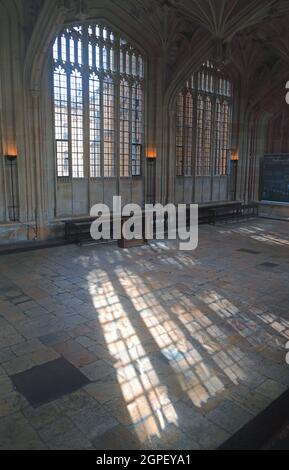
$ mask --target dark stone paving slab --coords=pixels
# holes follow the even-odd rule
[[[221,446],[219,450],[259,450],[265,447],[268,441],[272,439],[274,435],[289,420],[288,402],[289,398],[289,388],[285,393],[272,403],[263,411],[255,417],[240,430],[229,439],[226,443]],[[272,446],[273,448],[279,445],[280,449],[289,444],[289,438],[287,432],[286,435],[276,439],[276,441],[272,441]]]
[[[63,396],[71,393],[81,388],[89,383],[88,379],[76,368],[64,359],[59,359],[31,369],[10,377],[14,385],[19,392],[22,393],[34,408],[55,400]]]
[[[279,265],[275,263],[267,262],[265,263],[263,263],[258,266],[259,267],[269,269],[279,267]]]
[[[289,450],[289,425],[287,424],[288,425],[271,440],[264,448],[264,450]]]
[[[236,250],[241,253],[245,253],[254,255],[258,255],[262,253],[259,251],[252,250],[248,249],[243,249],[243,248],[241,249]]]

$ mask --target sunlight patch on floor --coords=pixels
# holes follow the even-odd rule
[[[145,442],[154,436],[161,437],[161,433],[168,424],[178,424],[178,418],[173,405],[168,397],[167,388],[163,385],[150,360],[122,304],[119,296],[111,282],[107,280],[104,284],[101,291],[91,288],[91,293],[99,322],[102,328],[108,349],[114,362],[114,366],[121,391],[137,435],[141,442]]]

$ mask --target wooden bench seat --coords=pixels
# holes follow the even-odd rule
[[[259,216],[259,204],[254,202],[251,202],[253,203],[246,204],[242,206],[242,216],[245,218],[254,218]]]
[[[199,224],[205,224],[212,223],[212,222],[214,215],[212,211],[218,210],[227,212],[228,211],[234,211],[239,210],[242,204],[240,201],[222,201],[220,202],[214,202],[202,204],[199,205]]]
[[[199,205],[199,224],[209,223],[210,224],[216,224],[216,222],[232,220],[238,220],[242,218],[258,217],[258,204],[253,202],[245,205],[238,201],[228,201],[226,202],[222,202],[203,204]],[[84,218],[67,220],[63,220],[65,227],[65,240],[69,242],[74,242],[78,244],[81,244],[92,240],[90,232],[91,228],[91,224],[98,218],[87,217],[89,218]],[[134,246],[138,244],[146,243],[145,235],[142,240],[127,241],[123,239],[119,241],[119,246],[124,247]],[[190,204],[187,207],[187,221],[188,227],[190,222]],[[111,241],[113,238],[113,221],[111,217]],[[167,230],[167,214],[164,219],[165,225],[165,233]],[[121,221],[122,225],[128,218],[122,216]],[[145,224],[145,217],[143,214],[143,224]]]
[[[235,204],[229,205],[226,207],[217,207],[209,210],[210,216],[210,222],[214,224],[219,221],[238,220],[241,218],[242,212],[242,205],[241,203],[237,203]]]
[[[210,223],[214,223],[222,221],[237,220],[248,218],[253,218],[258,217],[259,213],[259,205],[253,202],[246,204],[242,204],[238,202],[232,204],[216,207],[209,209],[210,219]]]
[[[65,228],[65,240],[70,242],[73,241],[78,244],[79,244],[85,241],[91,240],[90,232],[91,224],[97,219],[89,217],[89,218],[78,219],[64,220]]]
[[[91,234],[91,227],[92,223],[96,221],[98,218],[91,218],[80,219],[74,219],[62,221],[65,223],[65,240],[71,242],[81,245],[81,244],[86,242],[93,241]],[[120,248],[127,248],[141,245],[146,243],[145,237],[143,233],[143,240],[126,240],[122,237],[118,242]],[[110,223],[110,237],[107,241],[113,240],[113,219],[111,216]],[[121,217],[121,228],[128,219],[128,217]],[[143,215],[143,222],[145,222],[145,218]]]

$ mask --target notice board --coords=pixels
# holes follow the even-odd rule
[[[261,181],[262,191],[262,200],[267,201],[278,202],[282,202],[289,203],[289,154],[283,154],[279,155],[265,155],[263,160],[262,183]]]

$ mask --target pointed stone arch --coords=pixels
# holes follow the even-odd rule
[[[73,9],[60,0],[46,0],[40,12],[30,41],[25,60],[24,75],[26,84],[31,92],[36,94],[40,93],[43,74],[46,65],[49,59],[53,41],[59,32],[66,23],[80,23],[87,20],[75,16]],[[118,6],[113,4],[109,7],[104,7],[100,1],[100,6],[89,9],[89,20],[100,20],[108,22],[115,30],[128,37],[129,41],[137,46],[138,49],[146,56],[159,47],[156,40],[144,29],[140,31],[136,20],[130,16]]]

